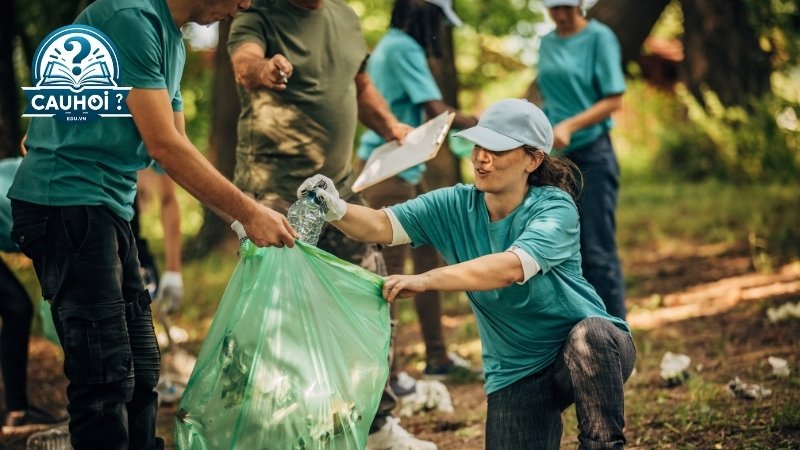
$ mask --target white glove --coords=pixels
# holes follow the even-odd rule
[[[319,174],[305,180],[300,186],[297,191],[298,200],[312,191],[315,195],[324,213],[324,217],[326,221],[337,221],[342,219],[346,213],[347,207],[347,203],[343,200],[339,198],[339,194],[332,180],[327,177]]]
[[[174,271],[165,271],[161,277],[159,283],[158,291],[156,295],[155,301],[161,304],[161,307],[168,313],[174,312],[181,304],[183,297],[183,282],[181,273]]]
[[[321,174],[317,174],[305,180],[297,189],[297,198],[300,199],[307,194],[314,191],[319,188],[334,196],[338,199],[339,195],[334,183],[331,179]]]

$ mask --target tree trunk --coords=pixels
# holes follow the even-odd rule
[[[230,59],[227,49],[227,40],[230,27],[230,22],[219,22],[219,40],[215,55],[215,76],[212,97],[211,126],[208,151],[208,158],[215,167],[229,179],[232,179],[236,160],[237,130],[237,124],[240,107],[234,76]],[[228,224],[224,223],[218,216],[209,209],[204,206],[204,214],[203,225],[188,247],[187,258],[202,257],[213,249],[227,237],[233,236]]]
[[[588,17],[594,18],[607,25],[614,31],[620,42],[622,52],[623,68],[626,68],[629,62],[637,60],[641,53],[643,43],[671,0],[604,0],[599,2],[588,12]]]
[[[443,56],[439,58],[429,58],[428,63],[435,79],[442,93],[444,102],[449,105],[458,108],[458,81],[454,53],[452,33],[452,28],[443,22],[439,34],[442,38],[442,46]],[[447,186],[451,186],[461,181],[458,158],[450,151],[448,143],[446,139],[436,157],[426,163],[427,167],[424,178],[430,190]]]
[[[18,97],[19,93],[15,77],[13,61],[13,43],[16,30],[14,0],[0,2],[0,159],[16,155],[20,136],[20,115]]]
[[[770,55],[760,49],[758,36],[749,20],[745,4],[743,0],[681,0],[684,19],[684,34],[683,39],[685,59],[680,69],[681,78],[695,97],[703,104],[701,88],[706,87],[715,92],[723,104],[729,106],[736,105],[747,106],[749,98],[761,96],[770,90],[770,78],[771,70]]]

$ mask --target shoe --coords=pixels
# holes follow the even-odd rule
[[[2,430],[3,434],[25,433],[42,430],[66,423],[69,417],[65,416],[57,417],[30,405],[27,409],[21,412],[14,411],[7,414]]]
[[[402,372],[397,373],[396,377],[390,381],[389,385],[395,395],[399,397],[404,397],[413,394],[416,390],[416,380],[403,370]]]
[[[423,374],[423,378],[440,381],[446,380],[461,381],[471,381],[482,378],[482,373],[473,370],[469,361],[450,351],[447,356],[449,362],[439,365],[435,365],[428,363],[425,368]]]
[[[400,425],[398,417],[387,417],[386,422],[380,430],[369,435],[367,441],[366,450],[437,450],[437,446],[432,442],[417,439]]]

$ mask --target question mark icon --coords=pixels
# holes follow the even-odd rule
[[[80,49],[71,62],[77,65],[72,69],[73,75],[79,75],[82,71],[79,65],[89,54],[91,49],[91,44],[87,39],[81,36],[72,36],[66,40],[64,44],[64,49],[71,52],[75,46],[74,42],[79,45]]]
[[[117,93],[116,95],[117,99],[118,107],[117,105],[117,110],[122,110],[121,102],[123,98],[123,96],[121,93]]]

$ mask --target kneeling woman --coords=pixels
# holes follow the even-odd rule
[[[559,449],[562,431],[561,411],[575,402],[581,449],[622,448],[625,442],[623,385],[632,371],[636,355],[628,324],[606,312],[600,298],[581,273],[579,216],[574,199],[581,187],[574,174],[580,173],[566,160],[549,155],[553,140],[552,127],[539,108],[523,100],[511,99],[497,102],[485,111],[478,125],[456,135],[473,142],[474,185],[459,185],[434,191],[381,211],[343,202],[331,180],[318,175],[305,181],[298,190],[298,196],[314,190],[326,210],[326,219],[354,239],[385,244],[433,245],[450,265],[417,275],[390,275],[384,280],[383,295],[389,301],[411,297],[427,290],[466,291],[479,328],[488,400],[486,449]]]

